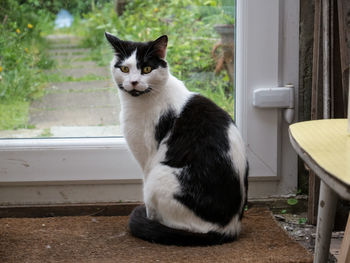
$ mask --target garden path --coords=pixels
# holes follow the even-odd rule
[[[109,69],[105,67],[100,67],[94,62],[88,59],[89,49],[79,47],[79,39],[70,36],[54,35],[48,37],[51,44],[51,52],[52,57],[57,63],[57,68],[48,72],[48,74],[53,74],[58,81],[50,83],[43,97],[32,102],[29,113],[29,121],[30,125],[35,126],[35,130],[41,132],[38,136],[45,137],[79,137],[114,136],[120,134],[119,127],[119,113],[120,109],[119,100],[117,94],[117,88],[111,83]]]

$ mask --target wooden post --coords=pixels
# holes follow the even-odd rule
[[[331,92],[330,81],[330,59],[331,61],[330,52],[330,41],[331,37],[330,26],[330,0],[322,0],[322,56],[323,90],[323,119],[330,119],[330,101],[331,95],[330,97]]]
[[[339,38],[340,52],[342,83],[343,94],[344,104],[344,114],[346,117],[347,111],[347,104],[347,100],[349,91],[350,59],[350,28],[349,17],[348,12],[350,12],[350,1],[338,0],[337,3],[338,10],[339,30]]]
[[[314,0],[315,7],[314,18],[314,34],[312,78],[311,111],[311,119],[346,118],[348,91],[350,56],[350,25],[349,21],[350,1],[346,0]],[[309,176],[309,181],[308,222],[311,224],[316,224],[318,198],[320,181],[311,170]]]
[[[341,248],[338,262],[341,263],[346,263],[350,262],[350,212],[349,214],[347,223],[346,228],[341,246]]]
[[[320,74],[321,69],[322,65],[320,60],[321,54],[321,0],[315,0],[314,28],[314,35],[313,56],[312,79],[311,111],[311,119],[315,120],[320,118],[320,112],[322,108],[322,101],[320,101],[320,93],[319,91],[322,84],[322,74]],[[309,186],[308,209],[308,223],[315,225],[317,222],[318,202],[319,198],[319,193],[320,181],[318,177],[310,169],[309,176]]]
[[[309,187],[308,206],[308,212],[307,217],[308,215],[308,223],[314,225],[316,225],[317,221],[318,205],[319,198],[320,180],[313,171],[309,171]]]
[[[115,0],[115,11],[119,17],[120,16],[121,16],[125,10],[125,7],[127,3],[127,0]]]
[[[350,5],[349,1],[338,0],[337,3],[338,10],[339,28],[339,40],[341,63],[342,86],[343,90],[344,108],[345,116],[347,112],[347,104],[350,103],[350,100],[346,101],[350,96],[347,95],[350,91],[350,54],[350,24],[345,19],[349,16],[348,13],[350,10]],[[341,246],[340,254],[338,261],[340,263],[346,263],[350,262],[350,214],[349,212],[346,228]]]

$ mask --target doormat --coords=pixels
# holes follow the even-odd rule
[[[252,208],[246,212],[243,219],[242,232],[238,240],[232,243],[207,247],[180,247],[154,244],[135,238],[129,234],[127,226],[128,216],[83,216],[40,218],[0,218],[0,262],[29,262],[33,263],[42,262],[94,262],[103,263],[116,262],[120,263],[127,262],[167,262],[171,263],[178,262],[196,262],[200,263],[219,262],[235,262],[239,263],[246,262],[276,262],[280,263],[303,262],[312,262],[312,256],[306,249],[290,238],[286,232],[279,226],[267,208]]]

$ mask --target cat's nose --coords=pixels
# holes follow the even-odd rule
[[[134,87],[135,86],[138,84],[138,81],[131,81],[131,83]]]

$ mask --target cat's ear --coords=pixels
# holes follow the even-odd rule
[[[153,41],[153,48],[155,52],[160,58],[165,59],[166,55],[166,54],[168,39],[167,35],[164,35]]]
[[[123,46],[122,48],[123,43],[124,42],[115,36],[107,32],[105,32],[105,36],[106,38],[109,42],[116,52],[118,55],[118,53],[122,53],[123,51]]]

